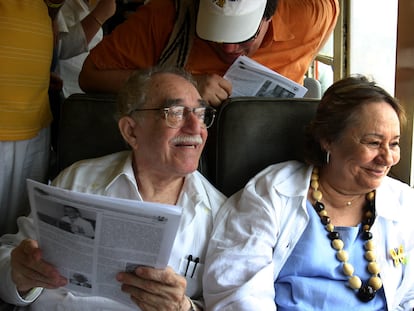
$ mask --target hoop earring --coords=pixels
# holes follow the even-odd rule
[[[326,164],[329,164],[330,160],[330,152],[328,151],[326,151]]]

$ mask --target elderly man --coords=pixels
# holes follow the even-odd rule
[[[202,301],[192,301],[202,296],[201,280],[206,247],[217,211],[226,198],[217,190],[196,170],[207,136],[207,128],[213,123],[215,110],[207,105],[200,95],[191,79],[186,73],[176,69],[155,68],[148,71],[140,71],[130,78],[119,95],[119,129],[132,150],[109,155],[101,158],[81,161],[64,170],[52,183],[56,186],[76,191],[137,200],[176,204],[183,207],[183,215],[168,267],[163,270],[140,267],[132,273],[119,273],[116,280],[137,306],[133,309],[112,300],[100,297],[81,297],[62,288],[67,282],[50,263],[44,262],[36,241],[32,239],[34,235],[31,218],[19,218],[20,231],[16,236],[2,236],[0,252],[0,298],[17,305],[29,306],[31,310],[203,310]],[[189,262],[193,262],[191,275],[184,270]]]

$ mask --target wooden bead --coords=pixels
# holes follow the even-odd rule
[[[349,280],[349,286],[354,289],[358,289],[361,288],[362,284],[362,283],[361,279],[357,276],[352,276]]]
[[[318,189],[319,185],[319,182],[317,180],[313,180],[312,179],[311,184],[312,189],[316,189],[314,190]]]
[[[373,287],[375,290],[379,290],[382,286],[382,282],[381,278],[377,276],[374,276],[370,278],[368,284],[369,282],[369,285]]]
[[[337,259],[342,262],[347,262],[349,258],[349,256],[347,252],[348,251],[343,250],[339,250],[336,254]]]
[[[375,245],[373,241],[374,240],[368,240],[364,245],[365,250],[369,251],[373,251],[375,249]]]
[[[344,245],[343,241],[339,239],[336,239],[332,241],[332,247],[337,250],[342,250],[344,246]]]
[[[372,251],[366,251],[364,257],[369,261],[375,261],[376,259],[376,254]]]
[[[376,275],[380,273],[380,269],[378,263],[374,261],[375,262],[370,262],[367,267],[369,272],[372,274]]]
[[[316,201],[320,201],[322,198],[322,193],[318,190],[314,190],[312,193],[313,200],[314,198]]]
[[[368,241],[372,239],[372,233],[369,231],[367,230],[363,232],[361,236],[362,239],[366,241]]]
[[[374,200],[375,196],[375,192],[373,191],[369,192],[366,196],[366,199],[370,201]]]
[[[344,263],[343,266],[343,273],[347,276],[352,276],[354,272],[354,268],[351,264],[347,263]]]
[[[332,241],[336,239],[340,239],[340,234],[338,232],[334,231],[333,231],[328,234],[328,238]]]
[[[330,216],[329,218],[326,214],[326,216],[321,216],[321,223],[325,226],[331,223],[330,218]],[[320,213],[325,212],[327,211],[323,211]]]
[[[374,216],[372,212],[373,211],[368,211],[365,213],[365,217],[368,218],[372,218]]]
[[[330,223],[325,226],[325,227],[328,232],[333,232],[334,230],[334,225]]]
[[[371,301],[375,296],[376,292],[373,288],[373,287],[367,284],[365,285],[364,285],[358,290],[357,294],[357,298],[361,301],[365,303]]]
[[[314,207],[315,211],[319,214],[321,211],[325,210],[325,205],[324,207],[323,203],[320,202],[316,202],[313,207]]]
[[[319,216],[322,217],[327,217],[327,214],[326,210],[323,210],[319,212]]]

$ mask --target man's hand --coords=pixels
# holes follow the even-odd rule
[[[198,85],[198,89],[202,98],[207,101],[208,101],[210,105],[216,107],[218,106],[231,95],[232,90],[232,86],[231,82],[216,74],[210,75],[194,75]]]
[[[59,274],[56,268],[42,259],[42,254],[36,241],[27,239],[21,242],[11,253],[11,257],[12,279],[15,284],[17,289],[22,296],[35,287],[41,287],[50,289],[54,289],[63,286],[67,284],[67,280]]]
[[[122,283],[122,290],[131,295],[131,299],[144,311],[180,310],[186,311],[190,309],[190,303],[185,295],[186,285],[186,279],[180,275],[176,274],[172,268],[168,267],[162,270],[146,267],[139,267],[132,273],[120,272],[117,276],[117,280]]]

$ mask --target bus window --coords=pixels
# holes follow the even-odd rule
[[[347,39],[348,43],[347,61],[348,73],[360,73],[370,76],[390,93],[394,95],[395,87],[395,75],[397,28],[398,6],[398,1],[382,0],[349,0],[348,31]]]
[[[322,92],[335,81],[351,74],[361,73],[370,76],[389,92],[394,95],[395,85],[395,74],[398,6],[398,1],[380,0],[339,0],[341,9],[335,31],[322,49],[309,70],[308,75],[313,77],[320,81],[322,88]]]

